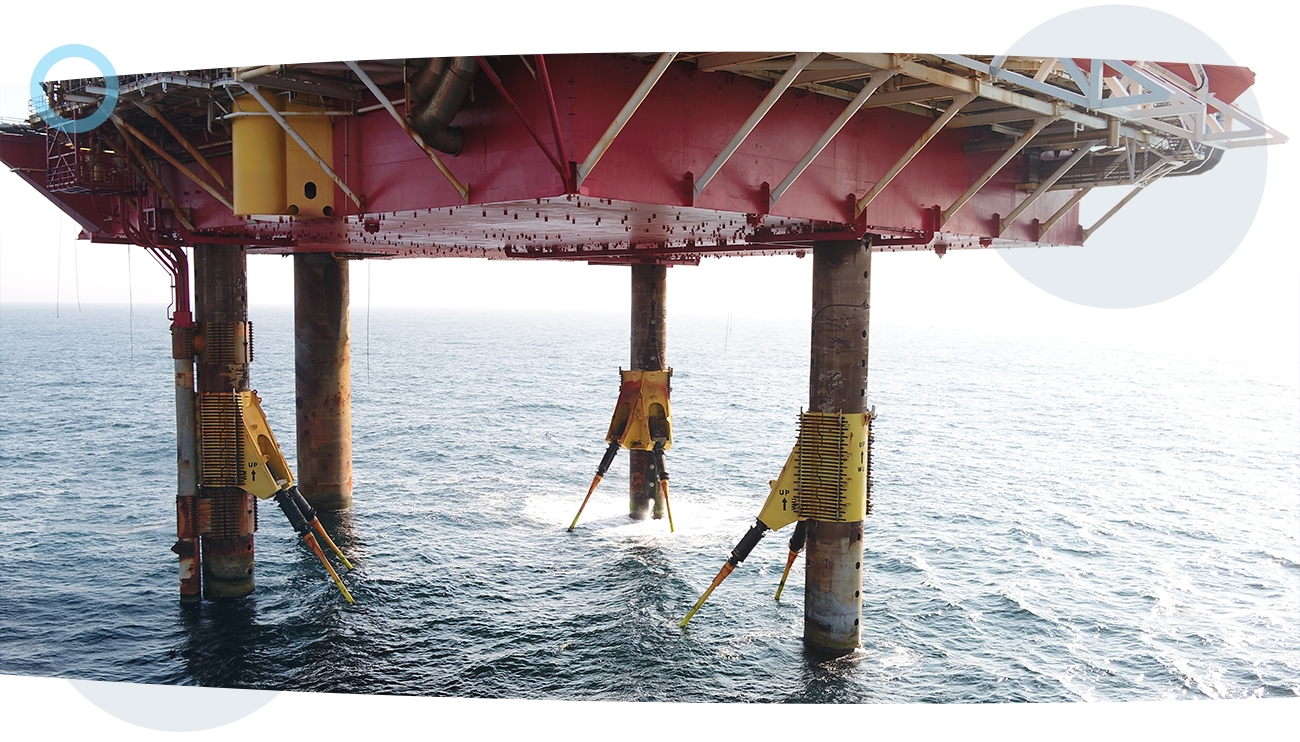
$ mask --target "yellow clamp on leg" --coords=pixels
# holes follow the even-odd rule
[[[727,563],[714,579],[712,584],[679,625],[684,628],[713,591],[749,554],[767,530],[777,530],[791,523],[798,523],[789,543],[790,551],[776,596],[779,601],[791,568],[806,540],[806,520],[837,522],[853,522],[863,520],[867,511],[869,414],[844,414],[801,412],[799,437],[777,479],[769,482],[770,491],[756,522],[733,550]]]
[[[294,477],[268,424],[256,392],[240,392],[239,418],[243,429],[242,451],[244,460],[242,488],[261,499],[274,499],[288,518],[292,526],[322,563],[347,601],[352,604],[354,600],[326,558],[313,532],[323,540],[350,571],[353,567],[326,532],[313,509],[294,485]]]
[[[619,396],[605,440],[609,444],[585,497],[568,530],[572,532],[593,492],[607,472],[619,449],[657,451],[655,463],[660,482],[660,490],[667,506],[667,475],[663,465],[662,452],[672,446],[671,411],[669,400],[672,369],[658,371],[620,370],[621,380]],[[674,529],[669,508],[670,531]]]

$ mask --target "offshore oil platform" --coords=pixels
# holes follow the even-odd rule
[[[1082,244],[1117,211],[1158,180],[1208,172],[1232,148],[1285,142],[1287,138],[1233,103],[1255,80],[1247,68],[1138,60],[878,53],[672,52],[356,60],[117,75],[102,61],[98,78],[50,82],[35,90],[30,120],[0,125],[0,159],[78,223],[90,242],[140,245],[160,261],[175,283],[172,322],[178,450],[177,536],[182,601],[251,593],[258,498],[275,499],[350,601],[316,537],[349,566],[314,514],[352,506],[348,262],[365,259],[474,257],[503,260],[564,260],[631,267],[631,353],[589,499],[621,448],[630,451],[630,515],[635,518],[670,516],[665,455],[672,443],[666,316],[667,268],[722,256],[793,254],[813,257],[809,398],[796,443],[758,516],[682,626],[767,531],[795,523],[786,570],[806,550],[805,641],[821,651],[844,652],[860,643],[863,521],[870,508],[871,414],[867,400],[871,260],[874,252]],[[250,253],[294,254],[297,478],[290,472],[248,381],[254,341],[247,310],[246,257]],[[1097,187],[1131,189],[1094,225],[1079,224],[1079,202]],[[60,50],[96,61],[87,47]]]

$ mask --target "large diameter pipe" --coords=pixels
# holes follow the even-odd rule
[[[814,246],[811,360],[809,410],[824,413],[866,413],[866,403],[871,255],[868,247],[858,240],[817,242]],[[821,653],[840,654],[854,650],[860,643],[863,521],[844,523],[809,520],[806,541],[804,640],[810,648]]]
[[[451,122],[459,111],[473,81],[477,67],[474,57],[457,57],[452,59],[442,74],[434,91],[428,101],[414,110],[410,117],[411,124],[421,135],[428,146],[451,155],[458,155],[463,145],[463,132],[457,127],[452,127]]]
[[[666,350],[666,265],[632,265],[631,350],[631,369],[636,370],[664,370]],[[662,518],[666,508],[661,491],[652,475],[653,455],[650,451],[630,450],[629,516],[642,521],[648,517]]]
[[[254,541],[252,530],[256,520],[256,497],[236,487],[201,487],[199,496],[211,513],[211,521],[232,524],[249,535],[220,537],[205,535],[200,538],[203,592],[205,598],[237,597],[254,591]],[[246,250],[241,246],[199,244],[194,247],[195,295],[195,319],[201,326],[205,323],[246,323],[248,312]],[[248,363],[201,363],[197,364],[197,387],[200,392],[227,393],[250,390]]]
[[[349,305],[349,264],[326,253],[300,253],[294,255],[295,355],[298,485],[300,492],[316,510],[331,511],[347,509],[352,505],[352,468]]]

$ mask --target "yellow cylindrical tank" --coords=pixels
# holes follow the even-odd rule
[[[334,211],[334,183],[297,143],[290,139],[286,143],[286,177],[285,196],[288,213],[293,214],[300,218],[314,218],[333,215]],[[289,123],[327,165],[333,168],[333,133],[331,117],[309,115],[287,117]],[[284,111],[295,112],[322,113],[325,109],[319,105],[290,101],[285,106]]]
[[[262,215],[283,215],[288,213],[286,197],[286,134],[273,117],[263,115],[234,117],[232,125],[232,139],[234,211],[239,216]],[[263,113],[265,109],[250,94],[235,98],[235,111]],[[268,96],[268,100],[274,107],[279,105],[277,96]]]

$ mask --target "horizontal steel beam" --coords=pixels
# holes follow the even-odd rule
[[[1062,102],[1048,102],[1026,95],[1009,91],[971,77],[964,77],[920,64],[901,55],[870,53],[836,53],[842,57],[880,68],[898,67],[904,75],[920,80],[1024,109],[1040,116],[1056,116],[1092,129],[1105,129],[1108,125],[1107,117],[1093,115],[1070,107]],[[1133,127],[1123,126],[1120,133],[1145,144],[1149,139],[1146,133]]]

